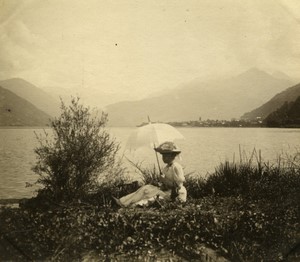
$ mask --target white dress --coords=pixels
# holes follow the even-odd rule
[[[155,200],[155,197],[164,198],[170,198],[171,196],[172,190],[177,192],[176,200],[182,202],[186,202],[187,194],[186,188],[182,185],[185,180],[184,173],[182,168],[180,164],[176,162],[172,162],[171,164],[167,165],[163,168],[161,177],[160,179],[163,184],[162,188],[157,187],[152,185],[147,185],[143,186],[136,191],[119,199],[123,206],[138,205],[146,205],[150,202]]]

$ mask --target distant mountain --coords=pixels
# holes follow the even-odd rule
[[[88,89],[84,87],[78,87],[80,86],[69,88],[65,88],[57,86],[43,86],[43,90],[50,94],[57,99],[61,98],[65,101],[70,102],[71,96],[75,97],[79,96],[83,104],[87,105],[92,108],[102,108],[106,105],[114,103],[120,101],[120,97],[123,97],[125,99],[129,99],[133,100],[136,96],[135,94],[126,92],[126,90],[119,90],[117,97],[115,92],[111,90],[103,90],[100,86],[99,88],[93,87],[88,87]]]
[[[291,80],[292,78],[286,74],[280,71],[276,71],[272,73],[272,75],[274,78],[281,79]]]
[[[300,97],[300,84],[297,84],[297,85],[290,87],[283,91],[277,94],[267,102],[255,109],[242,115],[241,119],[254,119],[258,117],[265,118],[270,114],[279,108],[286,102],[291,102],[296,100],[299,95]]]
[[[20,97],[23,98],[47,114],[51,116],[57,116],[60,111],[60,104],[59,100],[52,97],[51,94],[47,93],[46,92],[21,78],[13,78],[9,79],[0,81],[0,86],[14,93]]]
[[[186,84],[182,85],[159,96],[145,99],[138,101],[125,101],[109,105],[106,109],[109,119],[109,125],[114,126],[134,126],[146,121],[147,115],[149,115],[152,121],[170,122],[177,121],[198,120],[200,116],[203,119],[225,119],[238,118],[241,114],[259,106],[266,101],[272,98],[276,93],[280,92],[290,86],[292,82],[288,79],[278,79],[263,71],[253,68],[237,76],[221,80],[212,80],[208,82],[202,82],[198,79]]]
[[[0,126],[46,126],[49,122],[50,116],[45,113],[37,108],[29,102],[10,91],[0,86]]]
[[[279,108],[267,116],[264,121],[267,127],[300,127],[300,96],[298,96],[295,101],[286,102]]]

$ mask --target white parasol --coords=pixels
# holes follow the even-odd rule
[[[126,148],[133,150],[143,147],[149,147],[154,148],[158,146],[162,143],[168,141],[174,142],[176,140],[181,140],[185,138],[177,129],[172,126],[168,124],[162,123],[153,123],[149,122],[148,124],[138,128],[132,132],[127,141]],[[157,152],[155,151],[159,169],[160,171],[159,160],[158,162]]]

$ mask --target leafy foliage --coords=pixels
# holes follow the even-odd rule
[[[279,108],[267,116],[265,120],[264,121],[268,127],[299,127],[300,125],[300,96],[294,101],[290,102],[286,102]]]
[[[37,157],[37,162],[33,169],[40,177],[38,181],[44,188],[42,189],[43,193],[58,201],[64,200],[68,201],[82,197],[95,187],[98,176],[114,166],[117,152],[120,147],[105,129],[107,121],[107,115],[102,113],[101,117],[92,116],[89,108],[80,104],[79,98],[72,98],[71,103],[68,107],[61,100],[61,115],[50,123],[53,133],[49,134],[44,130],[44,136],[40,135],[36,135],[40,145],[35,150]]]
[[[284,202],[280,204],[261,201],[249,201],[238,198],[205,197],[197,200],[193,200],[182,206],[166,203],[160,208],[141,208],[116,210],[110,207],[104,209],[100,206],[90,205],[83,203],[71,206],[59,206],[46,211],[36,210],[20,209],[13,212],[9,209],[0,211],[2,240],[9,239],[32,260],[48,260],[61,261],[81,259],[87,251],[94,250],[98,257],[104,257],[108,258],[116,254],[128,254],[132,257],[150,252],[159,252],[164,249],[188,259],[198,259],[201,254],[200,248],[204,245],[212,248],[233,261],[278,261],[278,257],[287,257],[289,251],[296,242],[299,235],[299,204]],[[7,249],[2,252],[1,259],[24,259],[24,255],[18,252],[5,256],[9,252],[7,244]]]
[[[117,176],[111,176],[113,179],[104,179],[93,194],[88,194],[78,202],[53,204],[43,208],[30,208],[27,204],[16,210],[8,209],[0,209],[0,245],[0,259],[7,260],[52,260],[56,261],[77,260],[85,260],[85,254],[93,251],[94,255],[90,260],[108,261],[122,254],[121,260],[132,260],[141,256],[146,257],[153,253],[157,254],[167,251],[168,255],[176,253],[182,258],[200,260],[204,252],[203,247],[209,247],[231,261],[282,261],[296,255],[300,235],[299,226],[300,217],[299,194],[300,179],[299,152],[293,157],[287,157],[285,161],[278,161],[277,166],[259,161],[254,166],[250,162],[237,164],[223,163],[206,179],[188,177],[186,184],[189,195],[187,203],[183,204],[162,201],[160,205],[146,208],[128,208],[116,209],[110,199],[112,194],[118,197],[137,190],[138,184],[125,185],[123,180]],[[145,181],[156,184],[157,176],[154,170],[145,170],[140,166],[140,171],[145,174]],[[19,248],[12,250],[12,246]],[[118,167],[115,172],[119,172]]]

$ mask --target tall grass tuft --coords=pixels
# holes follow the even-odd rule
[[[213,194],[224,197],[235,196],[233,197],[240,196],[244,198],[257,199],[279,200],[291,196],[295,196],[299,195],[300,182],[299,153],[297,152],[295,156],[288,156],[285,158],[278,158],[277,163],[273,164],[262,162],[260,154],[255,164],[252,157],[246,161],[240,161],[240,163],[231,163],[227,161],[221,164],[215,168],[215,172],[209,175],[207,179],[197,178],[192,178],[187,180],[186,186],[190,196],[194,198],[197,198]]]
[[[142,162],[138,162],[136,163],[132,161],[129,159],[127,159],[132,166],[136,169],[141,176],[141,177],[143,184],[150,184],[155,186],[159,186],[160,184],[160,173],[158,168],[154,165],[151,167],[143,167]]]

